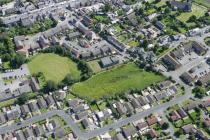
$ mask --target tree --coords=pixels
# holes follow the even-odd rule
[[[55,82],[51,80],[48,80],[46,83],[45,87],[44,85],[44,92],[51,92],[56,90],[57,88],[57,86]]]
[[[26,104],[24,103],[28,100],[28,96],[26,94],[22,94],[17,100],[16,103],[19,105],[21,105]]]
[[[164,131],[165,130],[169,128],[169,124],[165,122],[164,122],[161,127]]]
[[[197,19],[198,18],[194,15],[192,15],[188,20],[188,22],[195,22]]]
[[[11,64],[10,62],[12,68],[18,68],[23,64],[26,62],[26,57],[24,55],[17,53],[15,57],[11,60]]]
[[[64,84],[68,85],[72,85],[75,81],[73,77],[69,74],[67,74],[63,81],[64,83]]]

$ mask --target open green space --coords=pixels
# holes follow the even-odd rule
[[[204,15],[207,10],[207,8],[201,5],[199,5],[195,3],[193,3],[192,6],[192,11],[190,12],[186,12],[180,13],[182,14],[178,16],[177,19],[181,21],[186,23],[191,16],[194,15],[198,18]]]
[[[144,70],[140,69],[133,63],[128,63],[115,68],[108,71],[102,72],[83,82],[79,83],[76,84],[71,87],[71,92],[78,95],[82,97],[85,97],[89,99],[99,99],[103,97],[109,97],[117,93],[122,93],[130,89],[143,89],[152,84],[155,83],[162,81],[166,78],[162,76],[154,74],[154,73],[144,71]]]
[[[98,60],[92,60],[94,61],[89,61],[88,64],[90,68],[91,68],[94,73],[97,73],[101,71],[101,68],[98,62]]]
[[[34,57],[28,64],[29,69],[32,74],[40,72],[42,72],[46,80],[52,80],[57,83],[61,82],[65,77],[67,74],[71,74],[73,78],[78,79],[79,79],[80,75],[80,72],[77,67],[77,64],[73,62],[73,61],[66,57],[62,57],[58,55],[51,53],[47,53],[43,54],[40,54]]]
[[[192,0],[195,2],[206,7],[210,8],[210,0]]]

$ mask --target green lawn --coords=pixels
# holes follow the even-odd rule
[[[159,75],[155,75],[154,73],[144,71],[144,70],[139,69],[136,65],[132,63],[128,63],[114,69],[100,73],[85,81],[81,83],[78,83],[72,86],[71,89],[72,92],[82,97],[86,97],[89,99],[99,99],[99,98],[111,96],[116,93],[121,93],[126,91],[132,88],[143,89],[152,84],[157,82],[162,81],[166,78],[164,77]]]
[[[40,54],[34,57],[28,64],[29,69],[32,74],[35,73],[42,72],[47,80],[52,80],[56,82],[57,83],[63,80],[68,73],[69,73],[76,79],[78,79],[80,76],[80,72],[77,67],[77,66],[73,61],[66,57],[62,57],[58,55],[51,53],[48,53],[44,54]]]
[[[189,18],[193,15],[194,15],[198,18],[204,15],[207,10],[207,8],[203,6],[193,3],[192,6],[192,12],[183,12],[179,17],[178,15],[177,19],[183,22],[187,22]]]
[[[135,47],[139,46],[139,42],[137,41],[133,41],[135,40],[131,41],[127,44],[131,47]]]
[[[210,0],[192,0],[195,2],[206,7],[210,8]]]
[[[90,68],[91,68],[94,73],[97,73],[101,71],[101,68],[98,62],[98,60],[92,60],[94,61],[89,61],[88,64]]]

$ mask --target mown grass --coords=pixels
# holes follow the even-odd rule
[[[152,84],[155,83],[162,81],[166,78],[162,76],[154,74],[154,73],[144,71],[144,70],[140,69],[133,63],[128,63],[111,70],[107,71],[97,74],[91,78],[83,82],[78,83],[72,86],[71,88],[71,92],[80,96],[80,97],[84,97],[90,99],[99,99],[103,97],[108,97],[113,95],[117,93],[121,93],[133,88],[138,89],[143,89]]]
[[[33,58],[28,64],[29,69],[31,73],[32,74],[36,73],[41,72],[43,73],[46,80],[51,80],[57,83],[61,82],[65,77],[67,74],[71,74],[75,79],[79,79],[80,75],[80,72],[77,67],[77,64],[73,62],[73,61],[66,57],[62,57],[58,55],[51,53],[46,53],[44,54],[40,54]]]

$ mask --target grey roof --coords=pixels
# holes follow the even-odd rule
[[[47,107],[47,103],[46,102],[43,98],[39,98],[37,99],[37,103],[40,109],[41,108],[46,108]]]
[[[144,128],[148,127],[148,126],[147,122],[141,122],[137,124],[137,129],[140,130],[144,129]]]
[[[24,134],[23,134],[22,130],[17,131],[15,132],[15,136],[17,140],[25,140]]]
[[[136,98],[132,98],[131,100],[131,104],[135,107],[133,108],[137,108],[141,107],[141,105],[137,99]]]
[[[77,99],[68,100],[68,104],[70,108],[71,106],[73,108],[77,106],[78,104],[79,106],[80,100],[76,98]]]
[[[49,123],[52,124],[53,128],[53,129],[61,127],[60,126],[60,124],[55,120],[50,120]]]
[[[28,127],[24,130],[23,131],[24,135],[26,139],[30,138],[34,136],[33,131],[31,128]]]
[[[122,128],[122,132],[125,137],[128,138],[133,135],[136,134],[137,131],[136,131],[135,127],[131,126],[130,127],[124,128]]]
[[[122,115],[126,113],[126,109],[125,108],[122,104],[123,103],[117,102],[116,105],[117,108],[116,108],[119,114]]]
[[[65,136],[66,134],[66,132],[64,128],[58,128],[58,130],[57,128],[53,134],[53,137],[56,138],[61,138]]]
[[[46,97],[46,101],[49,106],[55,104],[55,102],[52,96],[53,95],[49,95]]]
[[[81,122],[85,128],[88,128],[90,125],[90,120],[89,122],[88,118],[84,118]]]
[[[0,124],[2,124],[6,122],[5,114],[1,113],[0,116]]]
[[[88,111],[84,111],[76,114],[76,118],[80,120],[81,119],[82,119],[88,116]]]
[[[125,140],[125,139],[122,134],[123,133],[119,133],[115,135],[115,137],[114,135],[112,139],[115,140]]]
[[[30,112],[28,105],[25,104],[20,106],[20,111],[21,109],[22,114],[26,114]]]
[[[38,125],[34,127],[33,126],[34,133],[36,137],[38,137],[44,134],[44,131],[42,127]]]
[[[126,109],[126,112],[130,114],[133,113],[134,109],[131,104],[132,103],[126,102],[124,105]]]
[[[36,101],[32,101],[34,102],[31,102],[28,104],[31,111],[33,112],[38,110],[38,105],[37,107]]]

